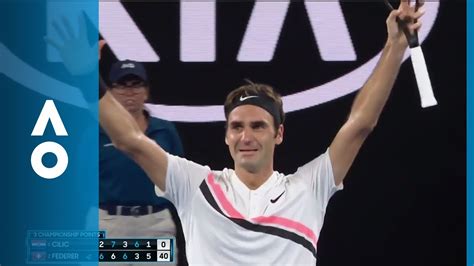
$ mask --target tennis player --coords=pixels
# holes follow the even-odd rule
[[[134,120],[102,85],[100,105],[100,122],[117,148],[123,150],[141,166],[156,185],[176,206],[182,222],[187,245],[188,262],[192,265],[248,265],[252,264],[279,265],[315,265],[318,236],[323,224],[326,207],[331,196],[343,187],[344,178],[365,140],[375,127],[392,88],[408,45],[405,37],[395,18],[407,21],[411,33],[422,27],[419,19],[423,14],[423,10],[410,7],[408,0],[403,0],[398,9],[391,12],[386,20],[388,37],[379,62],[370,77],[356,97],[348,118],[326,151],[318,157],[302,166],[294,173],[287,175],[275,171],[273,163],[275,146],[282,143],[284,134],[284,115],[281,97],[270,86],[262,84],[248,84],[229,93],[225,102],[226,129],[225,140],[234,162],[234,168],[217,171],[182,158],[168,154],[154,141],[145,136]]]

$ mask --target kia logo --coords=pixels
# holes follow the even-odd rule
[[[314,52],[319,54],[322,60],[328,62],[357,62],[358,54],[351,37],[350,27],[345,19],[340,3],[336,1],[305,1],[304,6],[308,19],[301,19],[301,23],[309,23],[317,48]],[[216,61],[216,41],[219,37],[216,32],[217,19],[216,1],[184,1],[179,4],[179,60],[184,63],[193,62],[206,62],[211,63]],[[280,1],[274,2],[258,1],[253,6],[235,58],[235,62],[270,62],[274,59],[275,51],[291,5],[289,1]],[[152,47],[143,33],[120,2],[100,1],[99,6],[99,30],[118,59],[129,59],[145,62],[160,62],[160,51]],[[292,88],[292,93],[283,96],[285,113],[292,112],[315,106],[349,94],[361,88],[378,61],[380,52],[354,69],[322,84],[315,84],[307,88]],[[191,106],[184,103],[180,105],[146,104],[151,114],[172,121],[195,122],[225,121],[223,105],[207,105]],[[425,2],[426,13],[423,18],[423,26],[419,34],[421,44],[431,31],[438,13],[439,1]],[[368,36],[373,29],[368,23],[365,30]],[[386,12],[382,4],[379,12]],[[54,8],[55,2],[47,7]],[[409,56],[408,50],[403,60]]]

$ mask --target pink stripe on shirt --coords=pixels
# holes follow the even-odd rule
[[[220,186],[214,181],[214,177],[212,173],[210,173],[207,178],[207,180],[217,200],[221,206],[228,215],[229,217],[234,218],[244,219],[243,215],[240,214],[232,205],[228,200],[225,195]]]
[[[312,241],[313,244],[316,248],[316,245],[317,241],[316,236],[312,230],[303,224],[299,222],[285,218],[276,216],[261,216],[253,218],[252,217],[252,221],[261,224],[273,224],[285,227],[286,228],[292,229],[302,234]]]

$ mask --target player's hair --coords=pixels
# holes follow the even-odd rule
[[[280,94],[274,90],[274,88],[266,84],[254,83],[248,80],[246,80],[249,84],[244,85],[237,88],[232,91],[228,94],[224,104],[225,115],[226,121],[226,128],[227,126],[228,118],[230,113],[233,109],[241,96],[245,97],[247,96],[258,95],[262,96],[272,103],[276,107],[275,114],[269,113],[272,115],[274,122],[274,128],[277,133],[279,126],[283,124],[285,119],[285,114],[283,110],[283,103]]]

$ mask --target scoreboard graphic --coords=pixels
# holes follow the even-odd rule
[[[47,231],[39,230],[37,231],[29,231],[26,241],[27,249],[27,262],[34,264],[63,264],[83,262],[102,262],[107,263],[122,262],[175,262],[175,257],[176,241],[174,237],[164,238],[131,239],[129,238],[106,239],[106,231]]]
[[[174,246],[175,240],[172,238],[160,238],[158,239],[103,239],[99,240],[99,262],[174,262]]]

